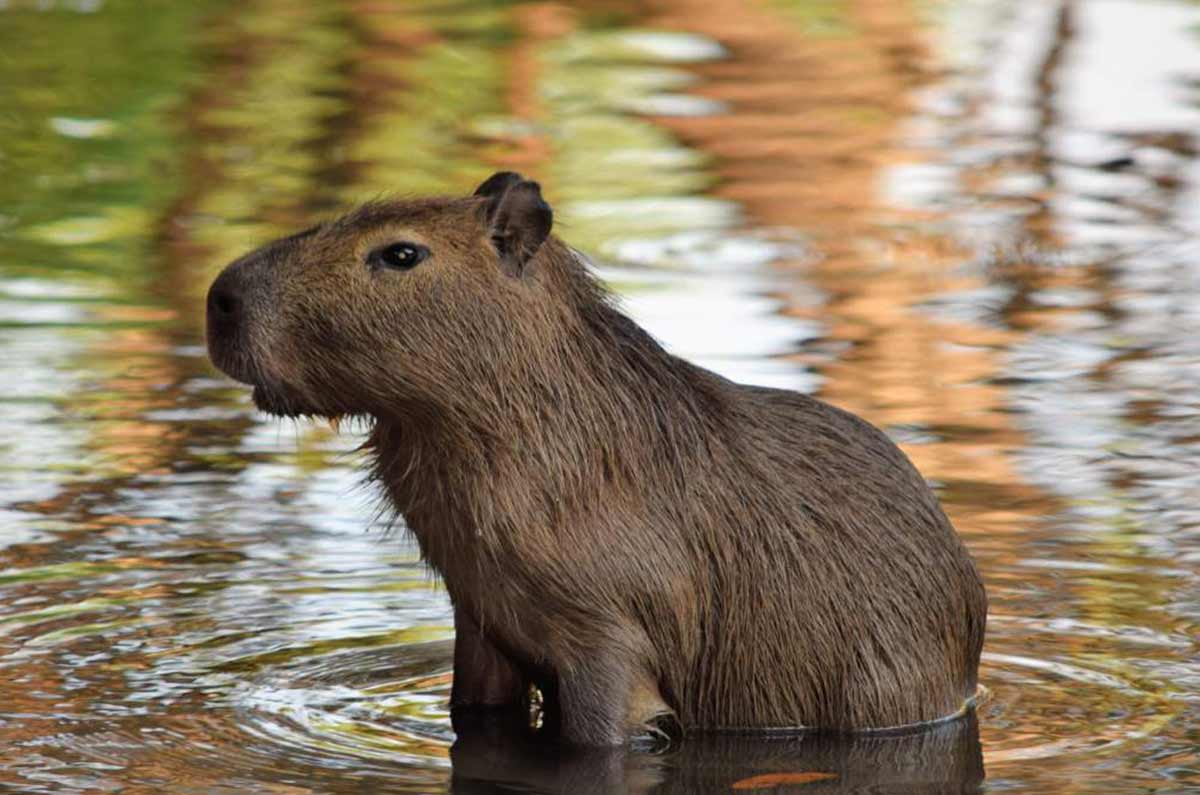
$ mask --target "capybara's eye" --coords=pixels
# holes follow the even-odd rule
[[[386,267],[401,270],[406,270],[410,269],[425,259],[428,255],[428,249],[421,245],[409,242],[398,242],[373,251],[368,258],[368,262],[375,267]]]

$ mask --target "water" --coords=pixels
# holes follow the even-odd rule
[[[1180,793],[1200,788],[1200,55],[1200,4],[1162,0],[674,0],[523,4],[472,2],[5,0],[0,5],[0,786],[16,792],[500,792],[959,791]],[[255,414],[244,391],[213,372],[202,350],[202,293],[222,264],[252,246],[382,192],[461,192],[502,166],[536,174],[556,208],[561,234],[594,257],[633,313],[674,349],[736,378],[809,391],[863,414],[895,436],[932,481],[987,577],[992,604],[978,720],[928,735],[855,741],[712,738],[663,754],[548,756],[499,737],[454,736],[447,717],[451,620],[445,596],[402,536],[377,522],[372,494],[358,485],[357,431],[283,423]]]

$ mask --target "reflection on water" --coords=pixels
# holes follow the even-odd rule
[[[878,0],[589,0],[572,4],[457,1],[371,2],[264,0],[169,3],[0,1],[0,415],[0,786],[23,792],[486,792],[975,791],[983,787],[1026,792],[1186,792],[1200,785],[1200,343],[1200,146],[1200,6],[1185,0],[947,0],[916,5]],[[257,243],[378,193],[464,191],[498,166],[536,174],[557,208],[563,235],[588,253],[634,315],[677,351],[739,379],[809,390],[866,415],[896,437],[932,480],[979,561],[993,597],[978,719],[907,737],[705,738],[662,754],[565,754],[531,746],[504,728],[449,725],[450,617],[445,597],[400,534],[387,534],[356,474],[358,434],[267,420],[206,363],[199,298],[222,264]]]
[[[956,793],[977,792],[985,777],[975,716],[914,734],[895,735],[772,737],[717,735],[698,737],[658,756],[606,750],[560,751],[516,741],[510,727],[457,727],[458,736],[450,751],[453,765],[451,792],[461,795],[518,791],[592,793],[675,793],[761,791],[798,791],[821,793],[868,792]]]

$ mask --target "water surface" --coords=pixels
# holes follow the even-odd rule
[[[567,4],[487,2],[9,0],[0,3],[0,743],[0,787],[20,792],[631,792],[848,791],[1189,792],[1200,784],[1200,4],[1162,0],[592,0]],[[811,392],[864,415],[896,437],[933,483],[986,575],[992,603],[977,720],[914,736],[856,740],[715,737],[661,754],[556,756],[483,731],[456,738],[447,716],[452,628],[447,599],[398,528],[388,533],[357,473],[360,429],[333,430],[266,418],[208,364],[202,345],[202,295],[217,270],[244,250],[381,193],[465,192],[499,167],[537,175],[556,209],[560,234],[591,256],[633,314],[674,350],[734,378]]]

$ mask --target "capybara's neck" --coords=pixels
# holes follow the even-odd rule
[[[400,400],[393,415],[378,416],[367,447],[375,458],[374,475],[397,511],[404,516],[430,562],[441,570],[445,554],[465,555],[464,544],[514,543],[515,536],[568,521],[573,514],[640,498],[654,491],[656,478],[683,478],[708,455],[732,397],[727,382],[668,353],[653,338],[620,311],[570,249],[554,240],[537,258],[538,278],[545,280],[547,304],[537,309],[541,323],[528,339],[515,338],[519,346],[504,367],[491,363],[473,393],[449,406],[414,400]]]

